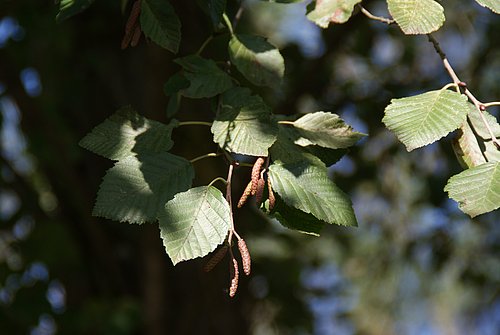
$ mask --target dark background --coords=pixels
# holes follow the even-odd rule
[[[440,88],[450,81],[430,43],[423,36],[404,36],[396,26],[387,26],[357,14],[347,23],[322,31],[304,21],[304,5],[285,5],[249,2],[236,31],[257,33],[268,37],[281,48],[286,64],[286,80],[279,90],[257,89],[276,113],[290,115],[321,110],[338,113],[357,130],[370,134],[330,171],[336,183],[352,197],[359,224],[358,228],[327,227],[319,238],[287,230],[263,217],[252,205],[236,212],[236,226],[247,242],[253,257],[253,274],[241,279],[238,295],[232,300],[227,295],[229,276],[226,262],[207,275],[202,270],[204,260],[198,259],[173,266],[163,249],[157,224],[131,225],[91,217],[92,207],[101,179],[112,163],[80,148],[77,141],[121,106],[130,104],[146,117],[167,123],[167,99],[161,90],[165,81],[180,68],[171,61],[175,56],[143,39],[137,48],[119,49],[127,16],[119,1],[96,1],[88,10],[61,23],[56,23],[57,6],[52,1],[0,0],[0,101],[1,123],[0,254],[0,333],[5,334],[487,334],[495,334],[500,328],[500,220],[498,211],[470,220],[443,191],[448,177],[461,171],[450,146],[452,135],[436,144],[408,153],[382,125],[383,110],[391,99]],[[469,1],[443,1],[448,21],[436,36],[461,78],[481,101],[499,100],[500,48],[498,43],[499,17]],[[212,25],[194,1],[171,1],[182,22],[182,42],[178,57],[194,53],[209,34]],[[208,127],[175,129],[173,152],[190,159],[215,150]],[[177,119],[210,121],[214,116],[209,100],[183,100]],[[196,163],[195,185],[206,184],[216,177],[226,175],[224,160],[208,159]],[[227,34],[213,40],[202,55],[226,61]],[[235,174],[235,195],[241,192],[250,171],[241,167]],[[365,1],[364,5],[376,14],[385,15],[383,1]],[[235,1],[228,1],[230,17],[237,9]]]

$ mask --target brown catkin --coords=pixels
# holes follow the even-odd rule
[[[251,193],[252,183],[252,181],[250,181],[247,185],[243,193],[238,202],[237,207],[240,208],[245,204],[247,200]]]
[[[121,44],[121,48],[122,50],[127,48],[129,45],[132,39],[133,35],[132,31],[131,33],[126,33],[123,38]]]
[[[133,5],[128,19],[126,25],[125,29],[125,33],[121,43],[121,48],[125,49],[130,45],[135,46],[139,41],[141,34],[140,22],[138,20],[141,8],[141,0],[136,0]]]
[[[264,188],[265,186],[265,182],[264,178],[260,178],[258,181],[257,186],[255,197],[257,206],[258,206],[261,204],[263,195]]]
[[[247,246],[244,240],[239,238],[238,242],[238,246],[242,260],[243,269],[246,276],[250,275],[251,269],[251,257]]]
[[[130,44],[131,47],[135,47],[138,43],[141,37],[142,33],[141,29],[140,24],[137,24],[132,37]]]
[[[139,17],[141,9],[141,0],[138,0],[133,3],[129,17],[126,23],[125,32],[126,36],[128,34],[133,34],[134,30],[135,27]]]
[[[262,167],[265,161],[264,157],[259,157],[254,164],[252,169],[251,178],[252,181],[251,194],[254,195],[256,194],[258,185],[258,182],[260,178]]]
[[[226,254],[228,249],[228,245],[224,245],[214,253],[208,261],[203,268],[205,272],[209,272],[210,271],[223,259]]]
[[[268,176],[267,186],[268,184],[268,191],[269,207],[269,211],[272,211],[275,205],[276,201],[276,200],[272,187],[270,178]]]
[[[232,263],[230,267],[231,282],[229,290],[229,295],[231,298],[235,296],[238,286],[239,272],[237,260],[233,257],[231,259]]]

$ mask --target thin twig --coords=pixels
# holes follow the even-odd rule
[[[294,122],[292,121],[278,121],[278,124],[289,125],[294,125]]]
[[[476,107],[484,124],[490,135],[492,140],[496,147],[500,149],[500,142],[495,136],[490,126],[485,117],[483,112],[487,107],[475,97],[458,77],[456,73],[446,57],[446,55],[440,47],[438,42],[431,34],[427,34],[429,40],[433,45],[435,50],[439,55],[442,60],[444,66],[447,71],[455,84],[463,87],[464,93]]]
[[[229,30],[231,35],[234,35],[234,32],[231,22],[228,17],[226,13],[223,13],[223,18]]]
[[[359,7],[362,13],[369,18],[375,20],[385,23],[389,25],[396,23],[394,19],[390,19],[374,15],[360,5],[359,6]]]
[[[183,122],[179,122],[178,125],[179,126],[195,125],[212,126],[212,124],[211,122],[197,121],[185,121]]]
[[[242,1],[240,6],[233,20],[232,27],[233,25],[233,29],[236,29],[236,27],[238,24],[240,20],[244,10],[245,9],[243,5],[244,1]]]
[[[224,183],[226,186],[227,182],[224,178],[220,177],[217,177],[208,184],[208,187],[212,186],[215,182],[220,181]]]
[[[190,159],[190,163],[193,163],[197,161],[201,160],[205,158],[212,157],[217,157],[221,155],[220,153],[208,153],[210,154],[206,154],[195,158],[191,160]]]
[[[231,186],[232,188],[232,177],[234,166],[234,162],[229,165],[228,175],[226,185],[226,201],[228,202],[230,209],[230,229],[228,239],[228,243],[230,247],[232,244],[232,237],[235,232],[234,222],[233,218],[232,203]]]
[[[500,101],[496,101],[494,102],[485,103],[482,105],[486,108],[493,106],[500,106]]]
[[[206,39],[198,50],[196,54],[196,55],[200,55],[205,48],[210,42],[213,38],[214,37],[213,34],[211,35]]]

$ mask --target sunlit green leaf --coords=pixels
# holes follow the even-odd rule
[[[490,9],[494,12],[498,14],[500,14],[500,1],[498,0],[476,0],[477,3],[484,7],[486,7]]]
[[[349,226],[356,226],[357,224],[351,202],[348,196],[337,187],[328,177],[327,171],[325,167],[311,164],[307,161],[285,164],[278,161],[273,163],[269,168],[269,173],[274,191],[279,194],[285,203],[306,213],[310,213],[318,219],[328,223]]]
[[[56,17],[56,21],[60,22],[66,19],[83,11],[91,5],[95,0],[61,0],[59,3],[59,11]]]
[[[138,156],[129,156],[118,161],[112,168],[108,170],[99,189],[93,212],[94,216],[99,216],[119,221],[127,221],[131,223],[141,223],[155,221],[159,211],[168,200],[172,199],[175,194],[186,190],[190,188],[194,175],[194,171],[190,162],[180,157],[167,153],[158,153],[156,154],[142,154]]]
[[[221,93],[227,90],[233,86],[231,77],[225,72],[219,68],[213,60],[205,59],[196,55],[192,55],[177,59],[174,61],[184,68],[184,77],[190,82],[190,86],[181,91],[183,95],[190,98],[201,98],[212,97]]]
[[[387,0],[389,12],[405,34],[427,34],[437,30],[441,27],[445,20],[444,11],[443,7],[437,2],[433,0]]]
[[[336,149],[349,147],[355,144],[364,134],[353,131],[352,127],[346,124],[338,115],[324,112],[317,112],[304,115],[293,123],[293,128],[299,136],[295,141],[295,143],[302,146],[315,145],[327,148]]]
[[[177,53],[181,38],[181,23],[170,3],[166,0],[142,0],[140,20],[142,30],[147,37],[160,46],[174,53]]]
[[[267,156],[269,147],[275,142],[278,130],[277,124],[273,117],[270,109],[259,96],[251,95],[250,89],[242,88],[233,88],[222,95],[221,108],[217,114],[212,126],[211,130],[214,135],[214,141],[223,148],[231,152],[248,155],[257,156]]]
[[[80,141],[79,145],[88,150],[109,159],[116,160],[135,154],[163,152],[167,151],[172,147],[173,143],[171,139],[171,135],[173,128],[177,126],[177,121],[173,121],[168,125],[156,121],[150,120],[136,113],[132,106],[123,107],[95,128]]]
[[[488,162],[500,162],[500,149],[493,143],[494,142],[490,140],[488,141],[481,142],[484,147],[484,154]]]
[[[284,60],[278,49],[267,41],[265,38],[259,36],[243,35],[233,35],[229,43],[229,52],[231,61],[242,74],[251,82],[256,85],[262,86],[266,86],[274,88],[280,86],[284,75]]]
[[[487,127],[484,122],[480,112],[473,104],[469,104],[470,108],[470,112],[469,112],[468,116],[472,124],[474,131],[482,138],[486,140],[491,140],[491,135]],[[500,138],[500,125],[495,117],[486,111],[482,111],[482,113],[486,122],[496,138]]]
[[[330,23],[345,23],[351,16],[355,5],[361,2],[361,0],[316,0],[311,6],[315,5],[307,15],[307,18],[319,26],[323,28],[327,28]]]
[[[500,206],[500,162],[493,162],[480,165],[466,170],[450,178],[445,188],[451,198],[458,202],[460,209],[472,217],[498,209]]]
[[[220,244],[224,241],[230,227],[231,218],[229,205],[220,191],[216,188],[212,186],[204,186],[194,188],[182,193],[178,193],[174,198],[166,203],[159,215],[159,223],[161,235],[167,253],[170,257],[174,265],[181,261],[192,259],[198,257],[202,257],[214,250]]]
[[[406,147],[408,151],[421,147],[434,142],[461,126],[465,120],[466,116],[470,109],[465,96],[449,90],[437,90],[410,97],[391,100],[391,104],[386,107],[383,121],[388,128],[395,133],[398,138]]]

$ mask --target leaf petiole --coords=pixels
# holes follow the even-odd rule
[[[231,35],[234,35],[234,33],[232,25],[226,13],[223,13],[223,18],[229,30]]]
[[[220,177],[218,177],[216,178],[209,183],[208,186],[209,187],[211,186],[218,181],[220,181],[224,183],[225,186],[227,183],[227,182],[224,178]]]
[[[191,164],[197,161],[201,160],[205,158],[212,157],[217,157],[221,155],[220,153],[210,153],[194,158],[191,160],[190,161]]]
[[[211,122],[197,121],[183,121],[185,122],[179,122],[178,125],[179,126],[198,125],[209,126],[212,126],[212,124]]]

